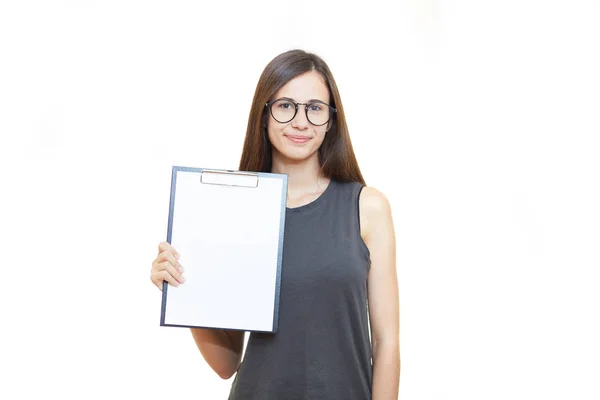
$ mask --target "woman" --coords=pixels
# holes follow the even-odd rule
[[[241,363],[245,332],[238,331],[192,328],[192,335],[202,356],[220,377],[227,379],[237,372],[231,388],[230,399],[290,400],[295,399],[362,400],[398,399],[399,367],[399,306],[395,259],[395,236],[389,203],[384,195],[375,189],[366,187],[354,155],[337,86],[327,64],[316,55],[294,49],[279,55],[268,64],[260,77],[253,100],[239,170],[288,174],[288,189],[280,295],[279,328],[276,334],[251,333],[244,358]],[[160,289],[164,280],[175,286],[183,283],[178,254],[167,242],[159,244],[159,253],[152,266],[151,279]]]

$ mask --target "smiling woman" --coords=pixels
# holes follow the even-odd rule
[[[294,50],[281,54],[273,59],[265,68],[260,78],[256,89],[249,116],[246,136],[240,163],[240,170],[268,172],[272,171],[273,159],[286,153],[280,145],[286,137],[297,137],[316,140],[320,146],[311,145],[312,150],[317,149],[318,159],[323,175],[344,181],[364,182],[352,148],[340,95],[332,73],[325,62],[318,56],[298,50]],[[328,106],[327,121],[311,121],[312,113],[303,103],[309,103],[314,106],[313,102]],[[288,118],[279,117],[279,109],[287,109]],[[282,105],[277,100],[289,100]],[[305,106],[303,111],[299,105]]]
[[[316,154],[324,140],[328,129],[325,125],[330,117],[328,105],[329,99],[329,91],[319,73],[314,70],[301,75],[284,85],[274,96],[277,100],[266,104],[270,111],[273,118],[269,118],[267,128],[269,141],[273,147],[274,164],[286,164],[290,161],[297,160],[303,160],[312,154]],[[319,125],[315,125],[309,117],[309,109],[319,108],[317,104],[322,104],[322,111],[327,106],[327,113],[316,113],[320,116]],[[300,104],[305,105],[303,112],[297,113]],[[305,103],[293,103],[295,98]]]
[[[227,379],[236,374],[230,393],[230,400],[328,399],[333,400],[397,399],[400,367],[399,344],[399,305],[395,258],[395,236],[389,204],[385,196],[375,189],[366,186],[353,151],[338,90],[333,76],[324,61],[316,55],[299,50],[293,50],[279,55],[268,64],[260,77],[251,108],[239,169],[243,171],[275,172],[289,175],[280,294],[278,332],[274,334],[252,332],[242,361],[244,332],[195,328],[191,329],[197,347],[207,362],[220,377]],[[160,288],[164,279],[175,286],[183,283],[177,253],[168,243],[161,243],[152,271],[153,282]]]

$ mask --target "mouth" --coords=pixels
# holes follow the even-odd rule
[[[308,142],[311,138],[306,136],[292,135],[285,135],[287,139],[288,139],[294,143],[297,144],[302,144]]]

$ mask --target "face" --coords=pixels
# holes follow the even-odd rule
[[[280,123],[269,113],[267,126],[269,139],[273,147],[273,156],[296,162],[318,157],[317,152],[325,137],[329,123],[319,126],[312,125],[307,118],[304,105],[298,105],[298,111],[292,120],[286,123]],[[310,71],[291,80],[276,93],[272,100],[288,98],[295,102],[304,103],[317,100],[329,104],[330,98],[329,91],[321,75],[315,71]]]

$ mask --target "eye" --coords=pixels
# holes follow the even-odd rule
[[[308,107],[309,111],[315,112],[320,111],[323,109],[322,105],[321,105],[317,103],[312,103],[314,104],[309,104]]]
[[[290,102],[285,101],[281,101],[277,103],[277,107],[282,109],[287,110],[294,108],[294,105]]]

